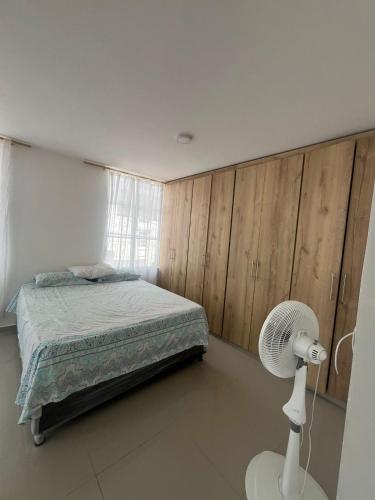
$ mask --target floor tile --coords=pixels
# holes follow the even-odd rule
[[[136,450],[127,457],[98,476],[103,493],[106,500],[118,500],[128,498],[135,500],[141,500],[150,498],[168,500],[205,500],[209,499],[222,500],[238,500],[239,497],[188,437],[180,432],[180,428],[172,427]]]
[[[59,499],[75,489],[94,476],[89,458],[86,453],[67,436],[57,435],[53,439],[49,440],[41,447],[34,446],[29,435],[26,436],[30,439],[22,451],[18,450],[17,454],[12,454],[0,460],[0,481],[3,498],[21,500],[44,500]],[[26,428],[23,432],[28,431]]]
[[[98,483],[95,477],[66,496],[63,500],[104,500],[99,487]]]
[[[200,386],[199,380],[196,375],[201,364],[197,363],[161,379],[108,405],[104,406],[84,419],[78,426],[82,428],[81,434],[84,436],[85,446],[90,456],[95,472],[100,472],[166,428],[186,413],[187,409],[196,404],[203,398],[206,391],[205,387]]]
[[[51,433],[42,447],[36,448],[33,444],[29,426],[18,426],[19,409],[14,403],[18,387],[21,368],[16,335],[10,331],[0,334],[0,479],[2,498],[16,500],[76,500],[97,500],[102,498],[95,474],[98,478],[106,500],[128,498],[132,500],[161,499],[245,500],[244,477],[248,462],[258,453],[264,450],[272,450],[284,454],[289,430],[282,408],[292,392],[292,380],[277,378],[266,372],[255,357],[215,337],[211,337],[209,348],[203,363],[196,362],[146,385],[79,418]],[[335,498],[345,414],[343,410],[321,398],[317,398],[313,433],[313,450],[310,470],[331,498]],[[306,428],[302,456],[302,464],[306,458],[307,446]],[[312,393],[307,392],[307,406],[311,407]]]

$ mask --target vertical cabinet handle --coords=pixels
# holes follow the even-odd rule
[[[335,275],[335,273],[331,273],[331,278],[330,295],[330,299],[328,300],[332,301],[333,297],[333,290]]]
[[[256,262],[256,269],[255,280],[259,279],[258,278],[260,263],[260,262],[258,259]]]
[[[342,292],[341,301],[343,305],[345,302],[345,295],[346,285],[347,277],[347,273],[344,273],[343,282]]]

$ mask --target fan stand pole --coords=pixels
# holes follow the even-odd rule
[[[284,413],[288,416],[290,424],[290,431],[280,488],[283,500],[299,500],[302,486],[300,478],[299,456],[300,454],[300,437],[301,427],[306,421],[305,399],[307,368],[306,364],[300,357],[297,366],[292,396],[283,408]]]
[[[300,479],[299,465],[300,435],[301,427],[296,425],[290,421],[290,430],[287,450],[284,465],[280,488],[283,500],[297,500],[300,498],[301,488],[302,487]]]
[[[276,453],[266,451],[259,454],[252,459],[247,469],[245,481],[246,492],[248,500],[329,500],[317,482],[308,474],[299,466],[300,444],[300,435],[301,427],[306,421],[305,398],[305,390],[307,367],[303,359],[300,359],[297,364],[293,392],[290,399],[283,408],[284,413],[288,416],[290,423],[290,430],[287,451],[285,457]],[[301,496],[302,490],[305,476],[306,478],[305,489]]]

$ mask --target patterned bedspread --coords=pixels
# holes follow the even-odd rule
[[[141,280],[112,283],[98,283],[91,286],[70,286],[38,288],[28,284],[22,287],[17,300],[17,329],[23,368],[21,382],[16,401],[23,408],[19,423],[27,422],[46,403],[59,401],[77,391],[143,367],[197,345],[208,345],[208,327],[204,309],[197,304]]]

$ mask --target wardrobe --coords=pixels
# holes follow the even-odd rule
[[[269,311],[276,305],[289,297],[298,209],[303,159],[302,154],[281,160],[275,160],[259,165],[253,165],[240,169],[237,173],[233,209],[233,215],[223,329],[223,337],[253,352],[257,352],[258,340],[261,326]]]
[[[302,301],[315,310],[320,326],[320,340],[330,354],[330,360],[321,366],[318,390],[342,401],[347,398],[351,365],[351,343],[345,339],[339,352],[337,376],[334,366],[334,350],[341,337],[354,330],[375,175],[375,132],[361,134],[237,165],[166,184],[164,193],[159,276],[159,285],[204,306],[211,332],[257,355],[259,334],[263,323],[271,309],[280,302],[290,299]],[[317,374],[316,367],[310,367],[307,382],[313,387]]]

